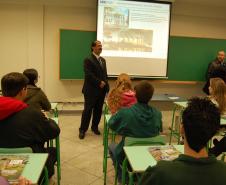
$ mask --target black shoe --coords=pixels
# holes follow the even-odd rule
[[[95,133],[93,134],[100,135],[101,134],[99,130],[97,129],[99,128],[95,129],[91,128],[91,130]]]
[[[85,132],[79,131],[79,139],[84,139],[85,135]]]

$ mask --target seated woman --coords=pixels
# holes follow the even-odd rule
[[[43,91],[42,92],[41,88],[37,87],[36,84],[38,81],[38,74],[37,70],[33,69],[25,69],[23,73],[29,80],[27,88],[27,95],[24,101],[25,102],[31,106],[32,106],[37,109],[42,109],[40,110],[48,111],[51,109],[51,105],[47,97]]]
[[[114,114],[122,107],[129,107],[136,103],[137,101],[135,95],[135,93],[132,87],[132,83],[128,74],[123,73],[119,75],[115,83],[115,87],[111,90],[107,99],[108,106],[111,113]]]
[[[212,102],[218,107],[222,116],[224,116],[226,113],[226,86],[224,81],[220,78],[211,78],[210,80],[210,84],[209,89],[210,95],[209,97]]]
[[[210,84],[209,89],[210,95],[209,97],[212,102],[218,107],[222,117],[225,117],[226,115],[226,86],[224,81],[220,78],[211,78],[210,80]],[[220,155],[222,152],[226,152],[226,136],[225,136],[219,141],[216,139],[213,140],[214,146],[213,148],[209,149],[209,151],[210,153],[215,155],[216,156]]]

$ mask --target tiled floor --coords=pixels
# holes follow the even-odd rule
[[[71,114],[59,114],[59,122],[61,129],[60,139],[61,147],[61,162],[62,174],[61,185],[103,185],[103,174],[102,170],[103,154],[102,135],[100,136],[95,135],[89,130],[86,134],[85,140],[80,140],[78,137],[78,129],[80,125],[81,114],[75,114],[69,113]],[[114,171],[111,160],[109,158],[108,162],[107,185],[112,185],[114,181]],[[99,127],[102,134],[103,132],[103,119]],[[163,117],[163,121],[169,120],[168,116]]]

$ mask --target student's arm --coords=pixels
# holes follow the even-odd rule
[[[43,143],[51,139],[52,139],[56,138],[59,134],[60,133],[60,129],[58,125],[56,124],[54,120],[46,118],[44,114],[40,111],[35,111],[33,117],[33,126],[31,131],[34,135],[33,137],[37,143]]]
[[[44,111],[49,111],[51,109],[51,105],[47,97],[44,92],[40,89],[40,94],[39,92],[40,99],[41,109],[46,110]]]
[[[10,185],[6,179],[4,177],[0,176],[0,185]]]
[[[111,117],[108,123],[109,128],[110,128],[117,133],[121,135],[123,135],[125,131],[126,126],[125,123],[124,124],[122,117],[123,119],[123,110],[120,110],[120,111],[116,113],[116,114]]]

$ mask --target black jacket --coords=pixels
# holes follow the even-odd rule
[[[34,152],[45,152],[44,145],[45,142],[58,136],[60,132],[60,130],[58,126],[53,120],[49,119],[47,119],[41,111],[37,111],[37,110],[31,107],[28,107],[15,113],[2,120],[0,120],[0,147],[4,148],[4,147],[8,148],[19,147],[30,147],[32,148]]]
[[[107,79],[107,74],[106,63],[104,58],[100,57],[102,62],[102,66],[101,67],[100,63],[94,55],[92,54],[90,57],[85,59],[84,62],[84,70],[85,76],[84,83],[82,91],[85,95],[91,96],[96,95],[94,96],[98,96],[102,93],[105,93],[109,91],[109,85]],[[102,89],[101,90],[100,85],[101,81],[104,81],[106,84],[104,88]]]

